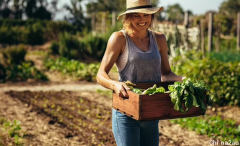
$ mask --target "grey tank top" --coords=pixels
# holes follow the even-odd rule
[[[161,80],[161,56],[158,49],[158,46],[153,36],[151,31],[147,31],[150,39],[150,46],[148,51],[146,52],[140,50],[134,43],[125,31],[121,31],[124,33],[128,47],[128,57],[127,62],[125,66],[122,71],[119,72],[119,81],[122,82],[129,80],[133,83],[155,82],[160,82]]]

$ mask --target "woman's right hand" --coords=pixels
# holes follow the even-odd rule
[[[115,82],[113,85],[113,89],[118,96],[121,97],[128,97],[127,90],[131,90],[130,89],[124,82]]]

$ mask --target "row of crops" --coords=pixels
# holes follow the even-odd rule
[[[12,98],[16,98],[27,104],[32,105],[34,110],[41,112],[49,116],[53,119],[52,124],[56,122],[60,123],[73,131],[72,136],[80,136],[85,143],[89,145],[98,145],[96,146],[105,145],[114,145],[115,142],[113,136],[111,129],[111,110],[96,102],[91,101],[88,99],[80,96],[74,95],[74,93],[64,91],[60,92],[31,92],[27,91],[23,92],[16,92],[12,91],[6,93],[12,97]]]

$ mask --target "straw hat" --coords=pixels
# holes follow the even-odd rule
[[[117,19],[119,19],[124,15],[128,13],[138,13],[153,14],[159,12],[161,12],[163,9],[163,7],[152,7],[151,2],[151,0],[126,0],[126,5],[127,9],[126,12],[123,13],[118,16]]]

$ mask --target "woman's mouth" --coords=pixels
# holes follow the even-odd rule
[[[138,25],[142,27],[146,25],[147,23],[148,22],[144,23],[138,23]]]

